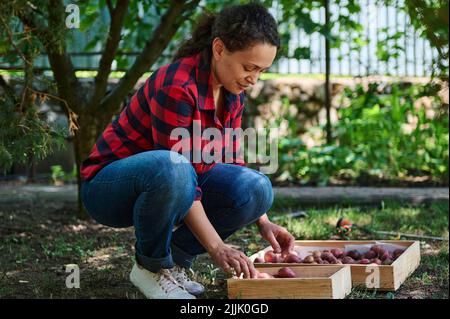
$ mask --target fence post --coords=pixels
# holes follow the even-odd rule
[[[330,88],[330,42],[328,37],[325,37],[325,96],[326,118],[326,136],[327,144],[331,144],[331,118],[330,113],[331,109]],[[329,4],[329,0],[325,0],[325,27],[328,34],[330,30],[330,21]]]

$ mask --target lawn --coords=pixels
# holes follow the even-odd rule
[[[0,208],[0,218],[2,222],[0,229],[0,298],[144,298],[127,280],[133,261],[134,233],[132,228],[116,230],[91,222],[75,219],[75,206],[71,204],[42,202],[31,204],[15,204]],[[385,203],[379,207],[365,207],[345,206],[316,208],[312,207],[301,207],[293,200],[286,198],[276,198],[270,213],[271,218],[289,229],[297,239],[332,239],[337,237],[335,223],[341,217],[346,217],[359,226],[349,235],[349,239],[396,239],[396,235],[389,237],[378,235],[374,231],[392,231],[411,234],[448,237],[449,210],[448,203],[438,203],[420,206],[407,206],[394,203]],[[422,261],[420,266],[396,293],[375,292],[355,289],[348,298],[448,298],[449,273],[449,252],[448,241],[435,241],[423,240],[421,244]],[[194,276],[208,287],[202,298],[226,298],[226,278],[224,273],[213,265],[208,255],[200,255],[194,266]],[[259,237],[256,226],[252,225],[243,229],[228,239],[228,243],[238,246],[249,256],[269,244]],[[80,269],[80,289],[66,289],[66,264],[77,264]],[[306,218],[291,218],[289,213],[301,210],[307,213]]]

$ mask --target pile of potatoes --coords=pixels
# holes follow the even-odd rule
[[[405,251],[402,249],[398,249],[390,253],[380,245],[373,245],[370,250],[362,254],[355,250],[345,252],[341,249],[338,248],[329,250],[317,251],[313,251],[311,255],[309,255],[302,259],[293,251],[284,258],[279,254],[275,254],[272,250],[265,252],[264,259],[259,257],[254,260],[254,263],[291,263],[316,264],[363,264],[390,265]]]

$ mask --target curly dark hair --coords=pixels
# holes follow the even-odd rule
[[[202,16],[192,34],[192,37],[184,42],[178,50],[173,59],[174,61],[178,59],[198,53],[207,48],[211,50],[213,38],[219,37],[224,43],[228,51],[232,52],[245,50],[259,43],[268,43],[280,48],[280,40],[277,28],[277,23],[273,17],[264,6],[256,2],[252,2],[247,4],[230,6],[225,8],[218,14],[207,12]]]

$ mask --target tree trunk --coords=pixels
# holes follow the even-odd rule
[[[87,158],[99,135],[100,135],[107,123],[105,120],[100,123],[99,118],[87,109],[84,113],[78,114],[78,119],[79,129],[76,131],[74,139],[74,151],[77,170],[78,199],[78,210],[77,217],[81,219],[88,219],[89,216],[81,201],[81,180],[80,169],[82,161]]]
[[[36,182],[36,164],[33,152],[29,152],[28,156],[27,169],[27,179],[26,183],[29,184],[37,183]]]

